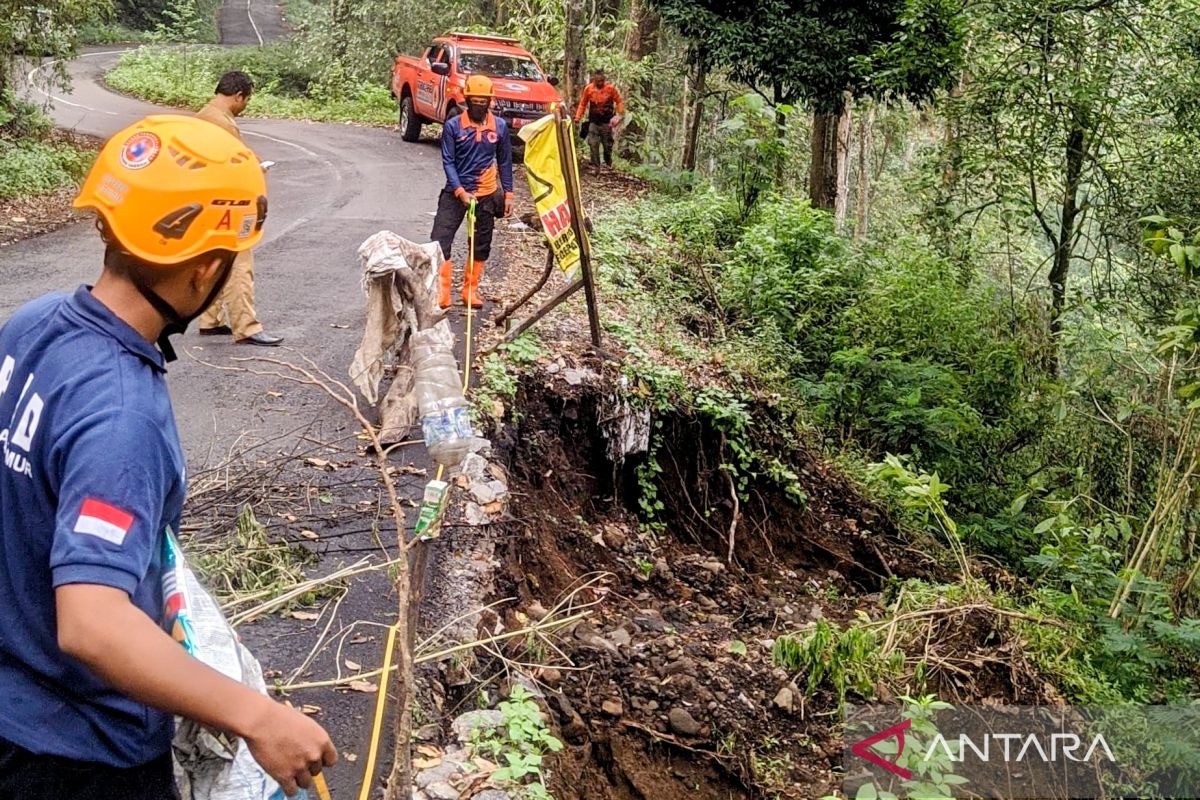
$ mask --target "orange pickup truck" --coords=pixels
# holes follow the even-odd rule
[[[493,79],[496,97],[492,111],[507,120],[513,130],[552,111],[563,100],[556,90],[557,78],[546,75],[531,54],[520,46],[517,40],[503,37],[460,33],[451,33],[435,39],[420,57],[398,56],[394,63],[391,93],[400,105],[399,121],[402,139],[409,142],[418,141],[423,124],[441,123],[466,109],[463,90],[467,76],[481,73]]]

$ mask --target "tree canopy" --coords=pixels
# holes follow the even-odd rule
[[[954,82],[961,66],[963,26],[959,4],[950,0],[867,0],[843,3],[825,3],[800,0],[764,0],[754,3],[719,0],[652,0],[666,24],[693,43],[695,56],[726,68],[733,78],[754,87],[776,102],[805,102],[820,113],[840,113],[847,92],[852,96],[899,96],[923,101]]]

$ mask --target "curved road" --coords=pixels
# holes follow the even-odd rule
[[[271,120],[239,119],[244,137],[260,157],[278,162],[269,177],[270,212],[263,242],[256,250],[256,296],[259,315],[268,331],[285,336],[285,345],[301,351],[336,377],[344,376],[360,337],[364,308],[356,250],[363,239],[384,228],[415,240],[426,241],[443,178],[438,151],[431,142],[406,145],[392,129]],[[273,436],[295,427],[297,417],[328,405],[317,393],[288,388],[289,409],[272,410],[281,404],[266,393],[279,388],[264,380],[220,372],[197,364],[189,356],[225,364],[228,358],[284,352],[234,345],[226,339],[200,339],[193,330],[176,342],[181,359],[170,367],[170,385],[185,447],[196,469],[226,453],[236,441]],[[91,224],[81,223],[4,248],[0,269],[0,320],[23,303],[47,291],[70,289],[97,276],[103,248]],[[73,90],[52,95],[51,113],[58,126],[105,138],[160,107],[112,93],[101,86],[103,75],[121,51],[101,50],[84,54],[70,66]],[[236,41],[255,34],[246,14],[235,30],[232,14],[222,13],[223,34]],[[229,4],[245,9],[241,0]]]
[[[443,177],[436,143],[404,144],[394,130],[286,121],[245,119],[238,122],[246,139],[260,157],[278,162],[269,177],[270,213],[263,242],[256,250],[256,296],[259,315],[268,331],[286,336],[285,344],[299,353],[236,345],[227,339],[201,339],[194,330],[175,340],[181,358],[169,367],[168,383],[192,475],[256,444],[263,445],[249,457],[270,460],[300,443],[345,441],[356,429],[348,413],[318,390],[265,377],[221,371],[199,361],[228,366],[231,358],[268,355],[299,362],[301,353],[342,381],[361,336],[365,305],[356,250],[363,239],[385,228],[417,241],[427,240]],[[92,224],[82,222],[0,249],[0,322],[21,304],[49,291],[69,290],[98,276],[103,249]],[[69,66],[74,88],[51,96],[51,113],[58,126],[105,138],[145,115],[165,109],[107,91],[100,80],[121,51],[106,49],[87,52]],[[288,672],[307,656],[319,629],[274,616],[240,630],[266,668]],[[295,702],[312,702],[327,710],[317,718],[329,727],[342,751],[362,753],[373,696],[322,691],[297,694]],[[283,31],[277,7],[256,0],[228,0],[219,20],[225,42],[256,44]],[[343,620],[370,619],[385,623],[395,619],[395,598],[382,571],[355,580],[338,616]],[[359,532],[315,543],[323,555],[321,573],[378,550],[376,535]],[[331,785],[339,795],[352,796],[364,762],[344,761],[332,772]],[[315,503],[310,523],[325,531],[351,523],[344,513],[339,522]],[[381,637],[372,637],[355,656],[368,666],[378,663]],[[393,458],[429,468],[424,448],[412,447]],[[335,672],[331,652],[312,665],[316,678]],[[410,499],[419,500],[424,479],[410,477],[402,487]],[[390,747],[386,742],[379,769],[386,769]],[[365,497],[376,491],[368,470]]]

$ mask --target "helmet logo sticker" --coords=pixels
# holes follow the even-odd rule
[[[249,238],[254,231],[256,215],[250,214],[244,214],[242,218],[241,226],[238,233],[238,239],[244,239]]]
[[[150,165],[157,157],[161,149],[161,142],[158,136],[152,132],[140,131],[130,136],[121,148],[119,156],[121,163],[130,170],[140,170]]]

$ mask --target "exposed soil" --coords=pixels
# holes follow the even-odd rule
[[[48,194],[0,200],[0,247],[58,229],[81,218],[71,205],[78,189],[72,185]],[[83,150],[98,150],[103,142],[98,138],[61,130],[53,130],[48,138],[52,144],[69,144]]]
[[[508,656],[549,665],[535,672],[567,749],[556,765],[551,788],[558,800],[716,798],[764,796],[811,799],[834,793],[840,785],[843,754],[838,699],[826,685],[808,694],[805,675],[790,674],[771,663],[774,640],[824,618],[842,629],[857,619],[885,620],[895,587],[907,577],[948,578],[945,568],[902,540],[891,521],[830,466],[800,449],[791,454],[809,501],[802,509],[773,487],[753,486],[754,501],[743,508],[733,564],[725,560],[731,510],[724,476],[715,466],[719,436],[693,419],[667,417],[659,455],[665,528],[654,537],[641,526],[629,503],[636,458],[617,466],[607,460],[601,412],[612,386],[600,365],[592,363],[594,382],[573,386],[543,370],[526,377],[516,404],[521,412],[508,437],[513,496],[510,535],[499,547],[505,570],[497,597],[517,596],[526,615],[535,618],[599,572],[606,577],[578,599],[599,601],[592,615],[554,645],[569,662],[514,642]],[[909,654],[930,664],[927,687],[947,697],[1033,703],[1053,701],[1053,694],[1020,654],[1020,643],[1004,620],[987,609],[949,610],[931,617],[924,651]],[[894,686],[879,685],[877,699],[892,700]]]

